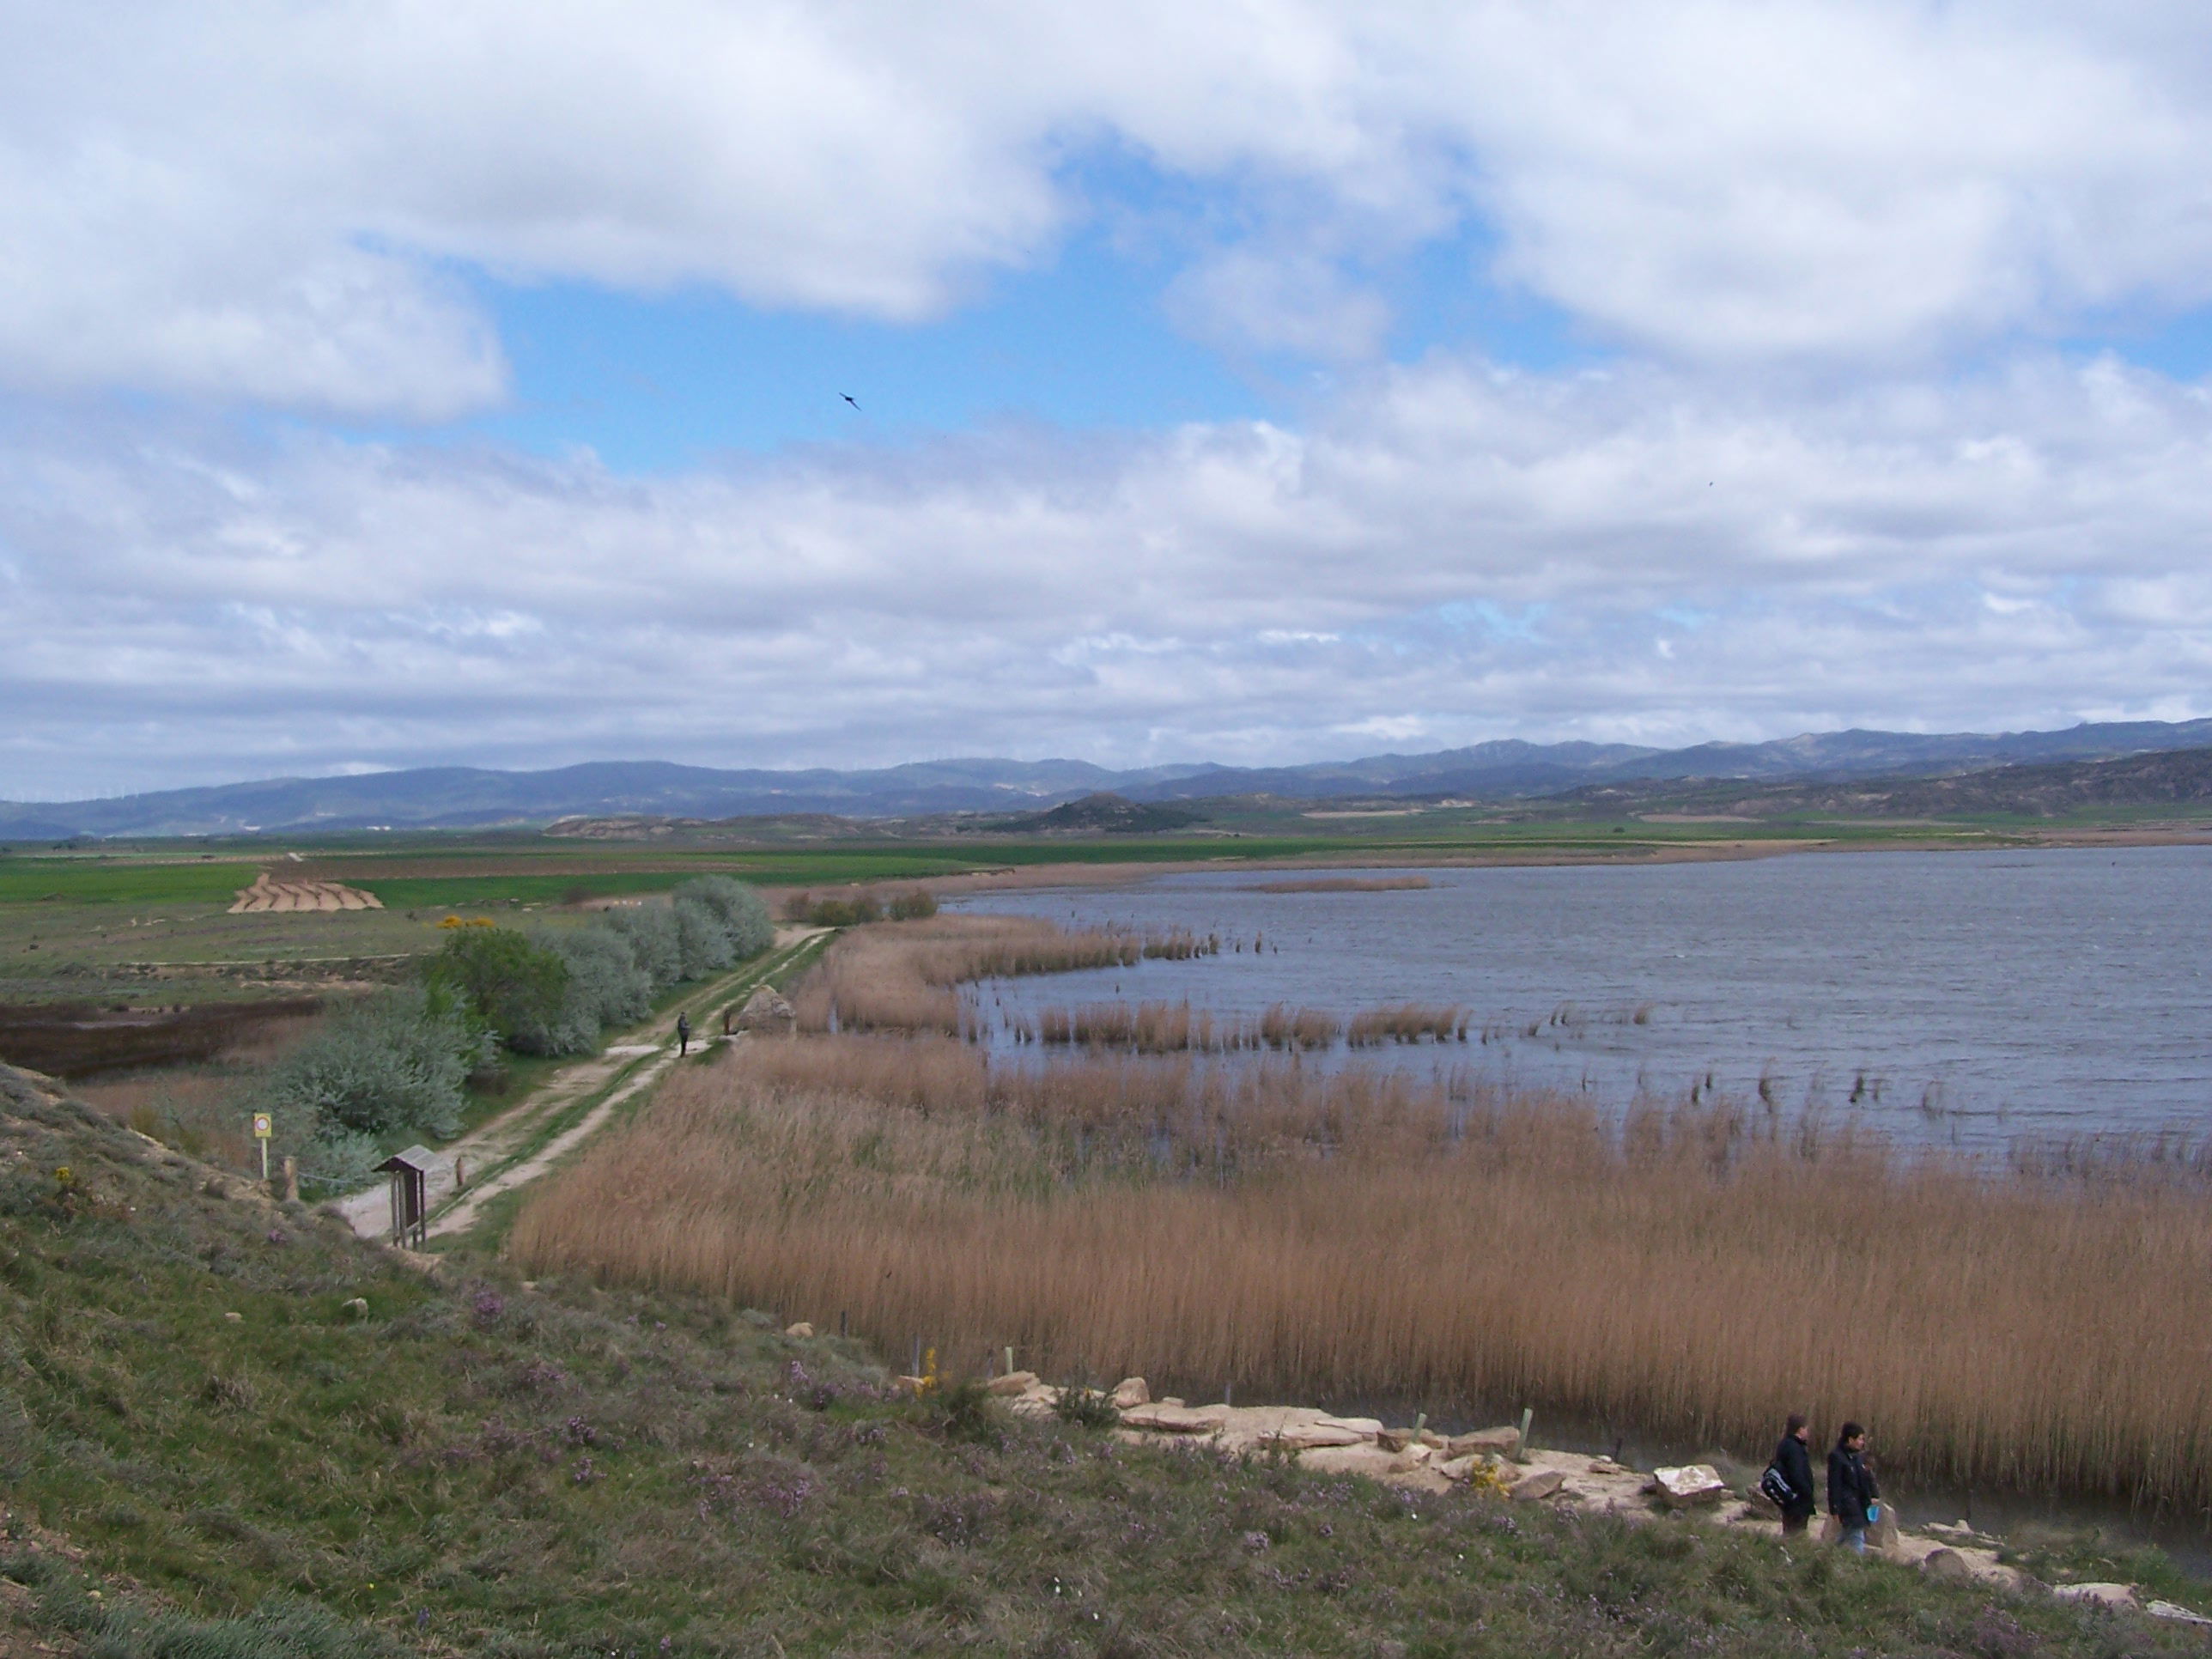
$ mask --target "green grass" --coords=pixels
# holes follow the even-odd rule
[[[227,908],[239,890],[252,884],[260,867],[253,864],[122,858],[31,858],[12,855],[0,859],[0,906],[29,903],[46,903]]]
[[[366,877],[349,884],[375,896],[387,908],[401,911],[429,908],[561,903],[575,890],[595,897],[623,896],[667,890],[702,871],[627,871],[617,869],[592,873],[452,875],[415,877]]]
[[[1570,1518],[1458,1492],[1417,1498],[1270,1464],[1121,1445],[1096,1431],[886,1398],[870,1357],[848,1343],[781,1336],[788,1310],[763,1314],[550,1284],[528,1293],[481,1260],[430,1280],[314,1214],[210,1195],[202,1173],[76,1109],[15,1091],[0,1117],[0,1479],[16,1525],[0,1572],[26,1588],[15,1621],[100,1652],[136,1656],[424,1653],[480,1655],[1271,1654],[2110,1656],[2203,1650],[2186,1632],[1926,1582],[1906,1571],[1679,1522]],[[81,1186],[64,1201],[52,1171],[66,1163]],[[59,1535],[26,1547],[23,1522]]]

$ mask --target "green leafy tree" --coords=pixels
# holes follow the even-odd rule
[[[561,1017],[570,970],[562,957],[518,932],[494,927],[465,927],[455,930],[425,969],[425,982],[434,1000],[448,1001],[512,1048],[548,1030]]]

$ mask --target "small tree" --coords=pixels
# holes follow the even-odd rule
[[[585,1053],[595,1048],[603,1029],[634,1024],[650,1014],[654,988],[648,975],[640,968],[627,938],[614,929],[595,921],[586,926],[549,930],[532,935],[536,945],[557,955],[567,967],[568,977],[559,1013],[545,1028],[519,1035],[515,1045],[526,1052],[556,1054]]]
[[[693,900],[717,915],[727,933],[732,960],[743,960],[766,951],[774,943],[774,923],[766,903],[754,888],[727,877],[708,876],[690,880],[675,890],[678,901]]]
[[[447,1000],[510,1046],[549,1030],[562,1014],[569,970],[562,957],[516,932],[495,927],[457,929],[425,969],[425,981],[434,1000]]]
[[[656,992],[679,981],[683,975],[681,940],[673,915],[667,908],[641,906],[608,911],[605,924],[629,945],[639,968],[647,975]]]
[[[338,1143],[349,1137],[383,1137],[404,1132],[434,1138],[448,1137],[459,1127],[466,1075],[485,1055],[489,1042],[454,1011],[437,1006],[422,988],[386,991],[334,1015],[319,1035],[276,1062],[262,1086],[272,1111],[302,1115],[316,1126],[317,1139]]]

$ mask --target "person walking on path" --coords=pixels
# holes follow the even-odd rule
[[[1791,1413],[1787,1419],[1785,1432],[1773,1455],[1770,1468],[1778,1474],[1791,1495],[1790,1501],[1780,1504],[1784,1535],[1805,1534],[1817,1507],[1817,1492],[1809,1457],[1808,1419],[1802,1413]]]
[[[680,1013],[677,1024],[677,1033],[679,1042],[679,1058],[688,1056],[688,1046],[691,1030],[687,1013]]]
[[[1829,1510],[1842,1528],[1840,1544],[1863,1555],[1867,1550],[1867,1531],[1878,1514],[1878,1490],[1873,1474],[1863,1460],[1868,1435],[1859,1424],[1846,1421],[1842,1426],[1837,1444],[1826,1458]]]

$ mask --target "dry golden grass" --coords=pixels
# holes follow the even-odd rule
[[[971,1361],[1006,1343],[1045,1372],[1146,1373],[1158,1385],[1292,1399],[1391,1397],[1441,1410],[1532,1405],[1647,1432],[1759,1450],[1786,1410],[1874,1425],[1888,1469],[1920,1477],[2111,1493],[2199,1510],[2212,1498],[2211,1196],[2195,1148],[2045,1151],[2004,1170],[1901,1159],[1880,1146],[1725,1110],[1638,1110],[1616,1131],[1585,1106],[1263,1060],[1231,1068],[1142,1059],[1023,1069],[952,1042],[848,1040],[774,1045],[708,1071],[678,1073],[636,1127],[608,1140],[524,1210],[510,1247],[525,1270],[701,1290],[820,1322],[842,1315],[893,1354],[918,1338]]]

